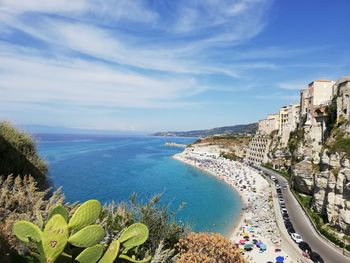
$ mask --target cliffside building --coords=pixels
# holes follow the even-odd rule
[[[320,125],[320,121],[322,121],[320,117],[323,117],[325,110],[324,110],[331,102],[333,94],[333,86],[335,82],[330,80],[315,80],[308,85],[307,94],[308,101],[307,104],[307,118],[305,124],[313,126]]]
[[[279,124],[279,135],[281,138],[281,144],[283,147],[287,146],[288,141],[290,136],[290,133],[298,127],[300,120],[300,105],[298,104],[293,104],[291,105],[282,107],[279,112],[280,123]]]
[[[259,164],[268,162],[268,156],[267,156],[271,140],[268,135],[258,134],[256,134],[253,138],[249,144],[249,145],[246,156],[246,161],[252,164]]]
[[[278,130],[279,128],[279,114],[269,114],[266,119],[265,119],[259,121],[258,132],[260,134],[270,134],[274,131]]]
[[[337,121],[339,122],[341,119],[348,120],[350,119],[350,77],[345,77],[340,79],[335,83],[333,91],[335,94],[337,102]]]

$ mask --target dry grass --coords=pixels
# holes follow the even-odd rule
[[[233,243],[219,234],[197,233],[191,233],[185,238],[180,240],[177,246],[178,251],[179,249],[180,257],[177,263],[186,263],[190,262],[194,263],[198,262],[199,263],[242,263],[246,262],[240,254],[240,253]]]
[[[26,176],[22,179],[20,176],[14,177],[10,175],[6,178],[0,175],[0,235],[2,239],[6,241],[9,247],[18,251],[18,253],[22,254],[26,251],[24,247],[13,234],[12,228],[15,221],[20,220],[27,220],[36,224],[40,225],[40,215],[45,219],[49,210],[58,203],[63,203],[64,197],[60,190],[55,191],[50,198],[45,199],[49,192],[49,189],[45,191],[38,191],[37,189],[35,180],[31,176]]]

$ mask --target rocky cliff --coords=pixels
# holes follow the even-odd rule
[[[300,193],[312,196],[312,209],[317,212],[333,227],[348,235],[350,234],[350,132],[350,120],[342,115],[338,115],[333,122],[326,121],[327,125],[324,129],[318,126],[308,126],[300,128],[298,132],[299,136],[291,137],[289,141],[293,140],[294,148],[292,148],[292,156],[293,162],[290,168],[291,172],[294,189]],[[333,109],[334,111],[339,107],[338,100],[333,100]],[[328,121],[332,113],[330,111]]]

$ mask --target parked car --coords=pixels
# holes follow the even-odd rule
[[[288,213],[283,213],[282,216],[284,220],[290,219],[289,218],[289,217]]]
[[[292,233],[290,234],[292,239],[297,243],[299,244],[299,243],[303,242],[303,240],[299,234],[296,233]]]
[[[288,228],[287,226],[287,230],[288,234],[291,234],[295,232],[295,230],[293,226],[289,226]]]
[[[287,186],[284,186],[283,189],[286,190],[287,190]]]
[[[324,263],[324,261],[319,254],[315,252],[311,252],[309,255],[311,260],[315,263]]]
[[[308,251],[309,254],[312,250],[308,243],[307,243],[304,241],[303,241],[298,244],[298,245],[300,249],[304,251]]]
[[[285,208],[282,208],[281,211],[283,213],[287,213],[289,211]]]

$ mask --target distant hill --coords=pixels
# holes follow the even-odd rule
[[[177,131],[159,132],[158,132],[152,135],[157,136],[163,136],[176,137],[174,136],[181,137],[204,137],[213,135],[224,134],[238,134],[242,133],[247,134],[253,134],[257,131],[258,125],[257,123],[253,123],[251,124],[241,125],[227,126],[204,130],[183,131],[175,132]]]

